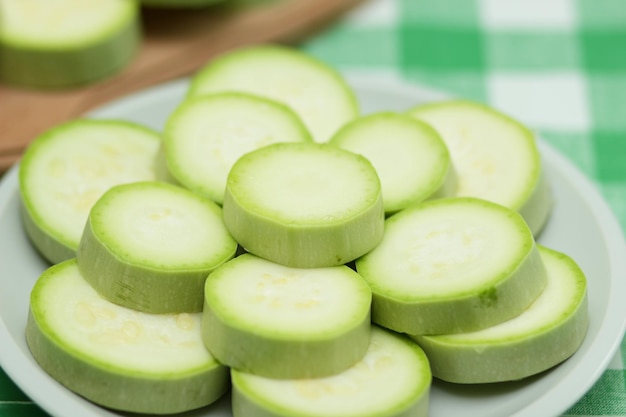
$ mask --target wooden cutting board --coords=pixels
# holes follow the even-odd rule
[[[0,173],[6,171],[20,156],[25,148],[37,135],[55,125],[78,116],[95,107],[120,96],[166,81],[190,75],[217,54],[230,49],[253,43],[276,42],[291,44],[300,41],[331,23],[342,14],[357,4],[361,0],[277,0],[260,6],[234,7],[226,4],[197,10],[142,9],[142,18],[144,33],[144,41],[137,57],[123,72],[102,82],[78,89],[51,92],[20,89],[0,84]]]

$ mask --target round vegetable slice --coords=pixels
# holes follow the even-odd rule
[[[124,121],[77,119],[53,128],[36,138],[25,151],[19,167],[20,194],[24,206],[23,215],[26,231],[33,244],[49,262],[57,263],[74,257],[90,210],[97,199],[113,185],[130,182],[156,179],[154,161],[160,145],[160,138],[157,133],[142,126]]]
[[[371,332],[371,343],[364,358],[346,371],[328,377],[312,379],[281,380],[269,379],[231,369],[233,389],[233,417],[258,417],[262,416],[285,417],[313,417],[324,416],[347,417],[399,417],[403,416],[424,417],[428,415],[429,392],[431,381],[431,373],[427,357],[418,345],[405,336],[374,326]]]
[[[344,370],[361,360],[368,348],[371,328],[370,315],[371,292],[359,275],[347,266],[299,269],[279,265],[250,254],[242,254],[214,271],[206,280],[205,293],[205,304],[202,321],[202,333],[205,346],[223,364],[244,371],[273,378],[304,378],[330,375]]]
[[[49,0],[45,1],[29,0],[0,0],[0,14],[2,21],[0,28],[0,80],[17,85],[38,88],[61,88],[93,82],[118,72],[130,62],[138,49],[141,38],[138,6],[136,1],[120,0]]]
[[[261,148],[244,155],[233,166],[228,177],[223,208],[224,222],[233,236],[247,251],[280,264],[296,267],[320,267],[345,264],[368,252],[381,241],[384,230],[384,211],[379,179],[372,164],[364,157],[328,144],[306,143],[279,143]]]
[[[312,142],[312,138],[300,119],[290,108],[280,103],[249,94],[235,93],[223,93],[214,95],[200,96],[183,102],[169,118],[164,131],[164,155],[169,173],[178,183],[222,205],[227,176],[234,162],[247,152],[276,142]]]
[[[282,46],[265,44],[241,48],[228,52],[211,61],[194,76],[188,92],[189,97],[210,93],[226,91],[241,91],[263,96],[285,103],[293,108],[300,116],[317,142],[327,142],[338,128],[358,115],[359,111],[355,94],[340,73],[325,63],[305,53],[293,48]]]
[[[107,300],[130,308],[152,313],[198,312],[202,310],[204,281],[211,271],[234,256],[238,245],[227,231],[221,218],[221,208],[210,200],[200,197],[185,189],[174,185],[156,182],[137,182],[112,187],[98,200],[91,210],[77,253],[78,264],[85,279]]]
[[[332,138],[330,143],[364,156],[373,164],[380,178],[384,205],[386,214],[390,215],[418,202],[431,198],[447,197],[456,194],[456,178],[447,147],[437,132],[427,124],[407,115],[389,112],[381,112],[361,117],[350,122],[340,129]]]
[[[376,248],[356,261],[356,269],[371,287],[373,294],[372,316],[374,322],[396,331],[412,334],[441,334],[471,331],[487,327],[507,320],[521,313],[539,294],[546,284],[546,273],[531,232],[521,216],[515,211],[485,200],[467,197],[457,197],[427,201],[408,208],[386,220],[384,239]]]
[[[520,212],[535,235],[539,233],[545,224],[552,207],[552,199],[547,180],[544,175],[534,133],[522,124],[488,106],[468,101],[458,100],[451,100],[416,106],[410,110],[409,114],[430,124],[439,132],[449,148],[454,166],[458,175],[458,196],[468,196],[480,198],[495,202]]]
[[[203,346],[200,330],[201,313],[190,314],[154,315],[140,312],[113,304],[104,299],[81,277],[75,258],[50,267],[39,277],[31,293],[30,312],[26,329],[26,340],[35,359],[46,372],[69,389],[97,404],[114,409],[132,412],[162,414],[182,412],[208,405],[222,396],[230,386],[228,369],[217,362]]]
[[[570,357],[579,347],[584,339],[588,326],[588,313],[585,276],[577,264],[565,254],[540,246],[539,250],[548,273],[548,282],[543,292],[523,313],[513,319],[481,331],[451,335],[421,336],[413,336],[425,350],[431,362],[433,375],[443,380],[458,383],[488,383],[522,379],[553,367]]]

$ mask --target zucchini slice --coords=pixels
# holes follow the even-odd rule
[[[374,326],[371,331],[371,342],[364,358],[346,371],[325,378],[285,380],[270,379],[242,372],[232,369],[233,399],[233,417],[316,417],[323,416],[346,417],[424,417],[428,415],[429,394],[432,377],[427,357],[417,344],[405,336]]]
[[[358,103],[354,92],[340,73],[325,63],[297,49],[278,45],[264,44],[240,48],[226,53],[209,62],[206,66],[198,71],[193,78],[188,93],[189,97],[210,93],[226,91],[241,91],[263,96],[285,103],[294,109],[300,116],[317,142],[327,142],[338,128],[359,114]]]
[[[533,132],[517,121],[485,105],[464,100],[451,100],[416,106],[409,110],[409,114],[432,125],[441,135],[450,150],[452,161],[458,175],[458,187],[457,196],[468,196],[480,198],[495,202],[520,212],[534,234],[538,235],[547,221],[553,204],[548,182],[544,175],[540,157]]]
[[[450,197],[456,194],[456,177],[447,147],[437,132],[427,124],[407,115],[390,112],[381,112],[360,117],[346,124],[331,138],[330,143],[364,156],[373,164],[380,178],[385,212],[389,216],[411,205],[430,198]]]
[[[294,142],[269,145],[243,155],[233,166],[228,176],[223,208],[224,222],[235,239],[249,252],[277,263],[295,267],[321,267],[345,264],[359,257],[374,248],[382,238],[384,230],[384,210],[379,178],[372,164],[364,157],[328,144]]]
[[[521,216],[515,211],[488,201],[469,197],[455,197],[428,201],[408,208],[389,218],[386,222],[384,238],[379,246],[356,261],[356,269],[371,287],[373,294],[372,316],[375,323],[399,332],[411,334],[444,334],[472,331],[488,327],[507,320],[521,313],[542,291],[547,281],[546,272],[531,232]]]
[[[200,329],[201,314],[152,315],[115,305],[102,298],[81,276],[75,258],[55,265],[46,270],[36,282],[31,294],[29,315],[26,330],[26,340],[35,359],[46,372],[69,389],[97,404],[114,409],[138,413],[163,414],[182,412],[211,404],[223,395],[230,387],[228,368],[218,363],[203,346]]]
[[[33,244],[50,263],[57,263],[74,257],[91,207],[101,195],[113,185],[130,182],[156,179],[154,163],[161,141],[157,133],[140,125],[123,121],[105,120],[77,119],[52,128],[34,140],[25,151],[19,167],[19,188],[23,206],[23,216],[26,232]]]
[[[0,26],[0,81],[17,85],[35,88],[62,88],[94,82],[118,72],[130,62],[137,52],[141,40],[140,17],[137,1],[132,0],[0,0],[0,15],[2,19]]]
[[[355,271],[346,266],[301,269],[282,266],[250,254],[242,254],[214,271],[206,280],[204,309],[202,321],[202,333],[205,346],[224,365],[247,372],[273,378],[306,378],[330,375],[344,370],[361,360],[368,348],[371,328],[370,313],[371,293],[367,285]]]
[[[585,275],[577,264],[565,254],[540,246],[539,250],[548,273],[548,282],[545,289],[529,308],[518,316],[508,321],[480,331],[453,335],[413,336],[426,352],[431,362],[433,375],[438,378],[449,382],[470,384],[499,382],[522,379],[554,367],[574,354],[584,340],[589,323]]]
[[[164,132],[164,155],[169,174],[181,185],[209,198],[219,204],[223,203],[224,191],[228,174],[235,161],[244,154],[250,151],[272,143],[283,142],[313,142],[312,138],[301,120],[289,107],[271,100],[243,93],[221,93],[193,98],[182,103],[168,119]]]
[[[221,218],[221,208],[211,201],[175,185],[157,182],[137,182],[112,187],[96,202],[91,211],[77,253],[78,264],[84,278],[107,300],[131,308],[151,313],[201,312],[204,300],[204,281],[211,271],[234,256],[238,245],[227,231]]]

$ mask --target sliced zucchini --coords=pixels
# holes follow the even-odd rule
[[[181,187],[161,182],[137,182],[112,187],[96,202],[91,211],[77,253],[78,265],[83,276],[103,297],[110,301],[123,306],[150,313],[201,312],[204,300],[204,281],[209,273],[236,254],[237,244],[227,231],[221,217],[221,208],[210,200],[200,197]]]
[[[372,162],[380,178],[386,215],[390,215],[418,202],[431,198],[447,197],[456,194],[456,177],[447,147],[437,132],[427,124],[407,115],[389,112],[382,112],[360,117],[342,127],[331,139],[330,143],[364,156]]]
[[[230,386],[228,369],[217,362],[203,346],[200,330],[201,314],[152,315],[125,308],[106,301],[81,277],[75,258],[50,267],[37,280],[31,294],[29,315],[26,330],[26,340],[35,359],[46,372],[69,389],[95,403],[109,408],[139,413],[164,414],[186,411],[210,404],[222,396]]]
[[[283,142],[312,142],[312,138],[301,120],[289,107],[274,101],[249,94],[235,93],[222,93],[212,95],[200,96],[183,102],[169,118],[164,131],[164,155],[169,174],[182,185],[222,205],[228,173],[236,160],[245,153],[272,143]]]
[[[453,335],[413,336],[426,352],[431,362],[433,375],[442,380],[457,383],[487,383],[517,380],[542,372],[559,364],[575,353],[584,339],[589,324],[585,275],[581,269],[571,258],[564,254],[545,247],[538,247],[548,274],[548,282],[544,291],[522,314],[503,323],[480,331]]]
[[[432,125],[441,135],[450,150],[452,161],[458,175],[458,196],[468,196],[480,198],[495,202],[520,212],[536,236],[541,231],[546,222],[552,207],[552,199],[547,180],[544,175],[534,133],[525,126],[490,107],[469,101],[453,100],[417,106],[409,110],[409,114]]]
[[[97,199],[113,185],[130,182],[156,179],[154,160],[160,145],[160,138],[157,133],[142,126],[124,121],[77,119],[53,128],[36,138],[25,151],[19,167],[19,179],[20,193],[23,204],[23,217],[26,231],[33,244],[50,263],[57,263],[74,257],[90,210]]]
[[[307,143],[280,143],[267,146],[243,155],[233,166],[228,177],[223,208],[224,222],[235,239],[249,252],[277,263],[295,267],[321,267],[345,264],[368,252],[381,241],[384,230],[384,211],[379,178],[374,168],[366,158],[329,144]]]
[[[427,357],[418,345],[405,336],[374,326],[371,332],[371,342],[364,358],[352,367],[341,373],[324,378],[285,380],[269,379],[231,369],[233,389],[233,417],[316,417],[323,416],[346,417],[426,417],[428,413],[429,395],[431,380],[431,373]]]
[[[230,51],[211,61],[193,77],[188,93],[189,97],[210,93],[226,91],[238,91],[247,92],[267,97],[291,106],[300,116],[317,142],[327,142],[338,128],[358,115],[359,109],[355,94],[340,73],[325,63],[297,49],[283,46],[265,44],[251,46]]]
[[[521,313],[539,295],[546,283],[546,273],[531,232],[521,216],[515,211],[485,200],[468,197],[456,197],[427,201],[408,208],[389,218],[386,222],[384,238],[379,246],[356,261],[356,269],[371,287],[373,294],[372,316],[374,322],[396,331],[411,334],[444,334],[472,331],[488,327],[507,320]]]
[[[0,0],[0,15],[2,19],[0,26],[0,81],[33,88],[61,88],[93,82],[118,72],[130,62],[138,49],[141,40],[140,17],[137,1],[131,0]]]
[[[205,346],[222,364],[247,372],[273,378],[306,378],[330,375],[344,370],[361,360],[368,348],[371,328],[370,313],[371,293],[367,285],[355,271],[346,266],[301,269],[282,266],[250,254],[242,254],[214,271],[206,280],[205,293],[205,304],[202,321],[202,333]]]

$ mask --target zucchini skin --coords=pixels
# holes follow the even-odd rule
[[[561,252],[539,245],[543,261],[547,263],[561,263],[568,274],[572,274],[570,286],[577,289],[571,292],[575,298],[564,308],[559,308],[552,317],[544,313],[539,324],[535,318],[536,330],[510,334],[503,338],[484,337],[481,341],[478,337],[466,343],[445,335],[410,335],[422,348],[429,358],[434,377],[447,382],[462,384],[495,383],[520,380],[540,373],[556,366],[565,361],[577,351],[584,340],[589,328],[589,316],[587,280],[583,272],[573,259]],[[553,292],[549,299],[550,304],[558,303]],[[548,274],[557,274],[558,270],[548,266]]]
[[[167,379],[160,377],[145,377],[122,373],[103,367],[92,365],[62,348],[38,327],[31,312],[28,317],[26,336],[30,350],[40,366],[52,377],[72,391],[99,405],[118,410],[140,413],[159,414],[170,414],[199,408],[218,400],[230,388],[228,368],[218,364],[213,370],[201,369],[194,375],[185,375],[184,379]]]
[[[199,408],[215,402],[230,389],[230,378],[229,369],[215,360],[207,364],[177,375],[143,374],[139,372],[126,371],[112,364],[100,362],[73,348],[64,344],[45,320],[46,311],[37,308],[36,298],[42,296],[36,287],[32,295],[25,333],[27,344],[37,362],[45,372],[70,390],[99,405],[113,409],[131,412],[155,414],[170,414]],[[50,273],[76,267],[75,258],[51,267]],[[51,278],[44,275],[43,279]]]
[[[55,233],[49,233],[38,225],[26,203],[22,199],[20,208],[22,223],[25,232],[30,241],[37,251],[48,263],[55,264],[76,257],[76,249],[67,242],[62,241]]]
[[[373,324],[372,333],[376,338],[376,333],[382,331],[392,338],[414,351],[416,361],[422,363],[422,371],[417,373],[416,378],[420,378],[403,397],[395,401],[383,402],[376,396],[377,392],[371,390],[371,402],[376,404],[368,410],[362,410],[356,411],[348,407],[338,410],[330,408],[325,412],[319,409],[311,410],[304,407],[290,407],[270,395],[266,397],[249,384],[248,375],[244,372],[231,368],[232,400],[232,409],[233,417],[317,417],[322,416],[345,417],[425,417],[429,415],[430,394],[432,378],[429,361],[423,350],[409,336],[384,329]],[[346,404],[351,405],[354,400],[349,394],[345,397]],[[311,382],[315,383],[316,379],[309,380],[292,380],[291,383]],[[324,387],[332,389],[332,382]],[[323,386],[325,378],[321,378],[319,381]],[[414,364],[407,364],[412,370]],[[389,379],[380,381],[387,384]],[[291,395],[285,391],[284,396]],[[323,402],[323,398],[316,399]],[[271,383],[271,379],[266,380]]]
[[[267,377],[280,379],[303,378],[316,378],[335,374],[357,363],[366,353],[370,336],[371,318],[369,312],[350,329],[340,336],[333,338],[303,341],[274,338],[267,335],[255,334],[239,329],[221,319],[214,311],[209,304],[205,303],[202,319],[202,334],[205,347],[222,363],[233,368]]]

